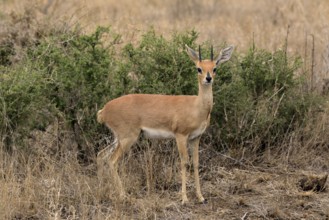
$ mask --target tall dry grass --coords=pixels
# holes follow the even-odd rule
[[[210,146],[203,144],[200,154],[200,173],[203,193],[210,203],[206,205],[195,204],[196,196],[193,192],[194,188],[192,168],[190,163],[188,175],[188,195],[192,202],[184,206],[180,206],[180,173],[177,149],[171,141],[162,142],[156,141],[140,141],[123,159],[119,165],[119,172],[128,196],[123,200],[119,199],[109,173],[98,177],[95,163],[86,166],[79,163],[77,158],[78,150],[75,143],[71,142],[73,134],[59,126],[49,126],[46,132],[34,132],[29,141],[30,150],[34,155],[27,154],[21,151],[15,151],[10,154],[4,150],[0,150],[0,219],[192,219],[228,219],[241,218],[246,214],[252,219],[299,219],[307,216],[312,219],[325,219],[329,216],[328,201],[328,191],[317,193],[309,192],[305,193],[299,190],[297,184],[301,175],[315,172],[319,174],[328,169],[329,165],[327,159],[328,152],[320,151],[316,148],[325,149],[320,141],[317,146],[310,144],[321,135],[321,141],[329,141],[323,139],[323,128],[307,132],[311,137],[305,137],[306,147],[301,143],[300,136],[306,133],[297,134],[290,137],[286,144],[276,151],[268,149],[261,163],[254,162],[258,159],[255,155],[241,155],[241,150],[237,155],[232,152],[228,152],[224,155],[216,151]],[[316,129],[311,123],[309,129]],[[59,147],[59,141],[65,142]]]

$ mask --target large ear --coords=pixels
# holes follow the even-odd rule
[[[199,54],[185,44],[187,54],[188,54],[192,61],[194,61],[196,63],[199,59]]]
[[[231,57],[234,47],[232,46],[230,46],[226,48],[221,51],[216,60],[216,66],[220,65],[222,63],[228,61]]]

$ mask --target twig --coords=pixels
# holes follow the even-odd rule
[[[314,87],[314,75],[315,59],[315,41],[314,36],[315,35],[311,34],[312,40],[312,57],[311,72],[311,91],[313,91]]]
[[[305,35],[305,44],[304,48],[305,46],[304,51],[304,70],[306,73],[307,65],[307,49],[308,45],[307,38],[308,34],[306,30]]]
[[[288,39],[289,35],[290,25],[288,25],[287,28],[287,30],[285,42],[285,52],[284,50],[285,56],[285,64],[287,64],[287,55],[288,43]]]
[[[247,218],[249,213],[247,211],[241,218],[241,220],[246,220]]]
[[[248,168],[248,166],[241,162],[241,161],[226,155],[215,151],[216,150],[212,150],[214,153],[221,156],[231,160],[240,165],[246,168]]]

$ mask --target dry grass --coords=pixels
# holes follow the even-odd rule
[[[297,131],[288,137],[285,144],[268,149],[260,159],[251,154],[244,154],[244,149],[232,149],[225,155],[214,152],[210,146],[202,146],[200,154],[202,191],[204,195],[210,202],[206,205],[196,204],[192,174],[189,176],[188,195],[191,201],[187,206],[180,206],[180,174],[177,150],[172,142],[145,141],[139,142],[120,164],[120,175],[129,196],[123,201],[119,200],[108,175],[98,179],[95,164],[81,165],[77,159],[77,146],[72,140],[72,134],[59,122],[55,123],[44,132],[34,132],[27,142],[30,154],[17,150],[9,154],[0,143],[0,219],[329,219],[329,201],[328,188],[321,192],[301,191],[298,186],[298,182],[303,175],[323,174],[328,173],[329,165],[328,159],[329,153],[328,149],[329,107],[328,110],[319,114],[304,130]],[[288,48],[290,53],[301,54],[305,62],[305,69],[311,69],[314,61],[313,82],[320,87],[323,78],[328,78],[329,66],[329,41],[328,36],[329,2],[320,0],[310,1],[285,0],[269,1],[257,0],[235,1],[221,0],[186,1],[174,0],[170,1],[150,0],[132,1],[128,0],[60,1],[36,1],[32,4],[28,1],[11,0],[0,2],[2,13],[23,11],[27,3],[38,9],[38,16],[40,20],[79,22],[88,30],[93,30],[98,25],[111,25],[114,30],[122,34],[124,42],[135,42],[143,32],[152,26],[160,33],[168,37],[172,32],[195,28],[200,34],[200,41],[208,40],[217,44],[226,41],[237,46],[239,51],[245,51],[253,40],[259,47],[272,50],[282,47],[286,39],[289,25]],[[312,35],[315,44],[313,57]]]
[[[0,194],[1,198],[0,219],[304,219],[329,219],[329,198],[328,183],[324,184],[326,188],[322,192],[304,191],[299,187],[302,178],[326,174],[329,166],[328,159],[328,152],[322,151],[322,155],[317,155],[315,146],[310,147],[299,145],[301,151],[276,148],[263,157],[263,163],[254,163],[255,158],[251,155],[246,155],[242,158],[231,158],[229,151],[225,156],[213,150],[211,146],[203,145],[200,154],[200,172],[203,194],[209,200],[207,205],[198,205],[194,189],[193,175],[191,163],[188,178],[188,195],[191,201],[183,207],[180,202],[180,169],[177,150],[172,141],[139,141],[119,164],[119,172],[128,195],[124,200],[120,200],[109,175],[97,177],[96,164],[81,165],[77,159],[78,150],[75,143],[71,141],[73,134],[68,133],[61,123],[58,122],[48,128],[46,132],[34,132],[28,142],[30,154],[20,151],[15,151],[10,155],[1,149],[0,180]]]
[[[304,171],[300,169],[286,169],[279,164],[275,167],[266,168],[265,166],[255,167],[248,166],[242,167],[232,165],[232,161],[227,161],[220,155],[209,157],[210,147],[201,153],[202,164],[201,169],[202,188],[204,195],[208,200],[208,204],[204,205],[197,204],[191,174],[188,186],[188,195],[192,201],[183,207],[180,203],[179,186],[179,172],[176,155],[170,156],[165,148],[176,149],[161,142],[161,150],[157,149],[152,152],[132,152],[120,163],[120,171],[128,196],[125,200],[119,200],[110,179],[104,177],[98,180],[96,173],[96,168],[94,164],[85,167],[80,165],[76,159],[74,152],[67,149],[67,155],[58,156],[46,154],[46,146],[34,145],[36,152],[33,156],[25,157],[17,153],[10,155],[1,154],[2,164],[1,168],[0,191],[1,198],[0,219],[239,219],[246,215],[248,219],[327,219],[329,215],[329,197],[327,189],[321,192],[303,191],[298,187],[300,179],[313,173]],[[152,191],[148,192],[146,176],[150,175],[153,179]],[[154,172],[146,175],[145,166],[151,166]],[[110,182],[101,184],[104,178]],[[160,158],[157,154],[165,154]],[[151,165],[150,160],[154,161]]]

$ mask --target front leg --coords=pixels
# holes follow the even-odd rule
[[[182,184],[182,204],[184,204],[188,202],[187,196],[186,193],[186,168],[188,161],[187,141],[187,136],[181,135],[177,135],[176,138],[177,145],[180,157],[181,163]]]
[[[204,203],[206,201],[202,195],[200,186],[199,173],[199,147],[200,137],[197,137],[189,142],[193,150],[193,162],[194,174],[195,182],[196,194],[198,198],[199,202]]]

